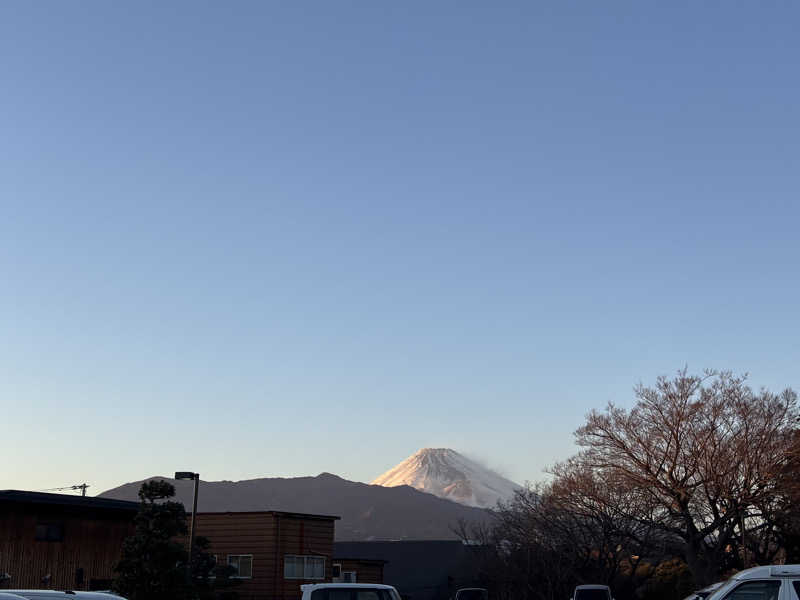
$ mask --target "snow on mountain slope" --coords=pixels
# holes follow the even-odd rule
[[[499,500],[509,500],[520,486],[479,464],[450,449],[444,448],[424,448],[374,480],[371,484],[387,487],[406,485],[425,492],[469,506],[485,508],[493,508]]]

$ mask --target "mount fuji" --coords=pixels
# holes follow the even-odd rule
[[[471,507],[492,508],[496,506],[497,502],[511,499],[520,486],[472,460],[451,449],[445,448],[424,448],[372,481],[372,485],[391,487],[406,485],[421,491]]]

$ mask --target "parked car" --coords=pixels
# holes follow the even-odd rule
[[[394,587],[388,585],[376,584],[327,583],[320,584],[309,584],[301,585],[302,595],[302,600],[401,600],[400,595]]]
[[[596,584],[586,584],[584,585],[578,585],[575,589],[571,600],[613,600],[609,586]]]
[[[739,572],[709,595],[706,600],[787,600],[800,598],[800,564],[792,565],[777,565],[756,567]]]
[[[10,598],[4,598],[0,595],[0,600],[19,600],[20,598],[24,600],[126,600],[120,596],[112,593],[106,592],[73,591],[41,590],[26,590],[22,589],[10,590],[3,590],[2,594],[7,594],[13,596]]]
[[[459,588],[454,595],[454,600],[488,600],[488,591],[483,588]]]

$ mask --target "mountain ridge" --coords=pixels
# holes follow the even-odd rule
[[[267,510],[340,516],[341,520],[336,523],[336,541],[418,539],[416,540],[459,539],[454,530],[460,520],[477,523],[486,523],[490,517],[488,512],[478,508],[469,507],[419,491],[409,486],[386,487],[350,481],[331,473],[322,473],[316,476],[285,478],[261,478],[236,481],[201,481],[198,496],[198,512],[239,512]],[[162,478],[176,487],[176,498],[190,511],[194,484],[190,481],[177,481],[168,477],[155,476],[139,481],[127,483],[101,493],[99,497],[138,501],[138,491],[142,482]]]

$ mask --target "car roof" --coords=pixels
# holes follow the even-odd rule
[[[793,577],[800,578],[800,564],[792,564],[788,565],[781,565],[761,566],[755,567],[741,571],[733,576],[732,579],[737,580],[741,580],[758,579],[776,577]]]
[[[307,584],[301,585],[301,590],[306,591],[306,590],[311,591],[319,589],[336,588],[353,588],[376,589],[382,589],[391,590],[395,588],[389,585],[381,584],[353,583],[321,583],[319,584]]]
[[[13,594],[19,597],[26,598],[29,596],[37,596],[62,597],[69,598],[73,597],[78,598],[93,598],[99,600],[107,599],[116,600],[121,600],[120,596],[107,592],[74,591],[70,591],[46,589],[10,589],[1,591],[7,594]]]
[[[610,590],[609,586],[605,585],[597,584],[585,584],[576,586],[575,590],[586,590],[593,589]]]
[[[8,589],[3,592],[19,595],[24,597],[29,594],[54,596],[73,595],[77,593],[75,592],[62,590],[44,589]]]

